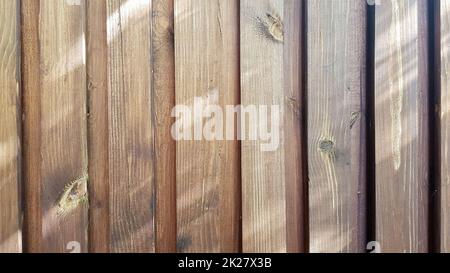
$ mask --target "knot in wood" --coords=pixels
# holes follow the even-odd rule
[[[320,142],[319,147],[322,152],[329,153],[333,151],[334,149],[334,142],[330,140],[324,140]]]

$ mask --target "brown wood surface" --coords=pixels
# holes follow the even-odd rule
[[[87,251],[87,175],[86,82],[84,36],[85,1],[73,2],[42,0],[40,1],[23,1],[22,6],[23,25],[24,95],[25,164],[26,168],[25,181],[27,197],[28,250],[32,252],[50,252]]]
[[[108,118],[108,61],[107,24],[106,0],[90,0],[86,2],[87,22],[87,32],[86,37],[87,51],[87,78],[89,106],[88,130],[89,164],[89,247],[90,252],[99,253],[105,253],[110,251],[109,197],[109,144],[108,139],[109,135]]]
[[[363,252],[373,232],[383,252],[430,252],[439,244],[441,252],[450,252],[450,156],[450,129],[448,117],[450,100],[450,0],[127,0],[0,0],[0,252],[253,252]],[[201,140],[176,141],[172,135],[176,118],[171,116],[175,105],[185,105],[193,112],[196,100],[209,111],[221,106],[224,135],[233,130],[234,140],[206,140],[203,134],[213,119],[204,117],[201,123],[191,120],[187,130],[200,129]],[[248,119],[229,123],[226,119],[226,106],[263,107],[280,106],[279,125],[269,119],[269,129],[279,133],[279,144],[274,151],[264,151],[266,139],[248,140],[249,127],[264,124]],[[430,47],[429,9],[438,4],[436,52]],[[375,45],[365,44],[372,31],[367,22],[375,23]],[[367,7],[376,1],[374,22],[368,20]],[[374,46],[375,74],[366,74]],[[435,119],[429,106],[435,99],[441,103]],[[372,113],[374,120],[373,135],[366,133]],[[440,88],[440,97],[434,97],[434,80]],[[428,67],[435,56],[441,67]],[[238,129],[242,129],[244,141],[238,140]],[[440,188],[436,195],[429,185]],[[439,203],[428,198],[438,196]],[[435,143],[431,137],[440,134]],[[439,151],[440,161],[433,157]]]
[[[239,213],[240,207],[239,148],[238,141],[210,141],[204,140],[177,141],[176,167],[177,187],[177,221],[178,229],[177,248],[179,252],[238,252],[240,243]],[[236,0],[225,1],[217,0],[175,0],[175,45],[176,67],[176,105],[185,105],[192,110],[195,97],[200,98],[203,105],[221,105],[224,110],[226,105],[237,105],[239,101],[239,6]],[[201,124],[192,124],[191,129]]]
[[[310,252],[362,252],[365,247],[365,183],[366,129],[365,125],[366,69],[366,2],[362,0],[309,0],[308,5],[308,109],[308,152],[309,174],[309,216]]]
[[[440,214],[441,230],[440,243],[442,252],[449,253],[450,251],[450,166],[450,94],[450,0],[440,0],[440,25],[440,44],[441,72],[440,76],[441,82],[441,107],[440,115],[441,137],[441,201],[440,199],[441,209]]]
[[[304,233],[305,224],[304,219],[303,195],[304,175],[302,127],[304,101],[302,97],[301,45],[302,5],[301,1],[277,1],[269,0],[259,1],[243,0],[241,5],[241,102],[244,108],[253,105],[259,110],[263,107],[268,107],[268,121],[277,110],[271,106],[279,106],[279,117],[278,124],[272,123],[272,129],[279,132],[279,145],[266,151],[262,145],[268,142],[260,138],[253,140],[249,138],[249,128],[253,125],[266,126],[261,123],[246,119],[242,133],[246,136],[242,143],[242,200],[243,228],[242,243],[244,252],[297,252],[305,250]]]
[[[174,121],[170,114],[175,104],[175,74],[174,29],[174,5],[173,0],[153,0],[152,39],[153,90],[154,100],[154,111],[153,115],[155,126],[155,141],[156,163],[155,167],[156,183],[156,252],[171,253],[176,252],[176,235],[177,237],[176,225],[176,144],[171,135],[171,127]]]
[[[23,119],[23,169],[24,191],[24,242],[24,251],[34,253],[39,252],[41,248],[42,232],[42,213],[40,209],[41,182],[40,153],[41,146],[40,121],[41,116],[40,81],[39,20],[39,0],[24,0],[21,5],[21,9],[22,65]]]
[[[19,21],[18,1],[11,1],[0,1],[0,110],[0,253],[13,252],[21,252],[22,248],[21,228],[21,209],[19,196],[20,168],[20,107],[19,84],[20,79],[19,54],[19,45],[20,45],[17,25]]]
[[[284,74],[285,110],[284,121],[285,145],[291,147],[285,150],[286,200],[286,234],[287,238],[286,251],[292,253],[303,252],[307,251],[306,233],[308,232],[306,226],[307,225],[306,212],[307,208],[305,187],[307,179],[306,172],[307,167],[305,162],[306,154],[306,146],[305,131],[306,127],[305,118],[306,101],[305,100],[305,90],[302,90],[303,86],[303,75],[302,66],[303,62],[306,58],[302,55],[305,44],[303,42],[303,15],[304,1],[294,0],[284,0],[284,36],[286,37],[284,45],[284,61],[283,68]]]
[[[428,252],[428,127],[428,69],[427,0],[382,0],[376,7],[375,90],[376,194],[376,240],[380,243],[382,252]]]
[[[151,93],[152,82],[151,77],[151,18],[152,6],[150,1],[133,1],[107,0],[108,25],[107,29],[109,46],[108,50],[109,126],[109,152],[110,208],[111,252],[154,252],[154,230],[155,184],[154,161],[155,157],[152,112],[152,102],[154,98]]]

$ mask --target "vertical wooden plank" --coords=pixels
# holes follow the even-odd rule
[[[108,51],[109,122],[109,156],[110,206],[111,252],[154,252],[154,210],[155,206],[154,171],[154,122],[152,118],[153,102],[154,98],[151,93],[151,17],[152,8],[151,1],[143,0],[124,1],[120,0],[107,0],[107,13],[108,17],[107,34],[109,46]]]
[[[87,206],[86,202],[87,194],[87,168],[86,89],[85,52],[85,1],[64,1],[40,0],[40,24],[39,35],[40,39],[41,97],[41,120],[37,121],[41,127],[41,167],[42,187],[41,200],[43,221],[42,226],[42,250],[50,252],[62,252],[67,250],[67,245],[72,241],[80,243],[82,253],[87,251]]]
[[[254,126],[261,127],[259,120],[249,120],[247,124],[241,124],[244,128],[242,146],[242,176],[243,252],[287,252],[286,219],[286,178],[284,172],[284,149],[276,147],[275,151],[263,151],[262,146],[263,141],[258,138],[250,139],[247,127]],[[244,107],[256,106],[258,109],[265,106],[270,108],[274,105],[282,108],[284,99],[283,88],[283,42],[285,41],[283,24],[284,6],[284,0],[265,0],[261,1],[243,0],[241,4],[241,102]],[[283,133],[278,119],[278,124],[273,124],[272,130],[277,131],[281,137]]]
[[[239,210],[240,206],[239,187],[239,147],[237,140],[223,141],[217,136],[210,141],[203,137],[203,122],[207,120],[189,122],[185,118],[184,122],[192,134],[196,134],[195,139],[177,142],[177,157],[176,161],[177,171],[177,218],[178,230],[177,247],[179,252],[235,252],[239,250]],[[191,113],[202,111],[201,107],[211,106],[210,110],[219,107],[224,111],[226,105],[237,105],[239,101],[239,43],[239,24],[238,1],[204,0],[175,0],[175,38],[176,74],[176,105],[185,105]],[[231,127],[223,125],[226,130],[234,130],[236,125],[232,122]],[[216,119],[222,118],[213,114]]]
[[[21,222],[19,196],[19,176],[20,172],[19,161],[20,110],[19,87],[19,55],[18,24],[18,1],[2,1],[0,4],[0,53],[0,100],[0,210],[0,253],[21,252],[22,248],[21,233]]]
[[[170,114],[175,104],[175,67],[174,34],[174,5],[173,0],[153,0],[152,38],[153,82],[153,94],[155,97],[154,113],[153,114],[156,134],[155,139],[156,159],[156,214],[155,218],[156,222],[156,252],[168,252],[172,253],[176,252],[176,171],[176,144],[171,135],[171,127],[174,121]]]
[[[428,69],[427,0],[382,0],[376,7],[375,89],[376,193],[376,240],[380,243],[382,252],[428,252],[428,246],[428,124]]]
[[[301,93],[301,11],[302,5],[301,1],[279,0],[268,0],[260,1],[242,0],[241,5],[241,68],[242,138],[242,174],[243,252],[298,252],[305,249],[303,231],[304,227],[302,202],[304,177],[302,157],[302,135],[301,131],[303,104]],[[267,138],[262,132],[266,126],[271,137]],[[249,134],[253,127],[256,131],[255,138]],[[251,108],[257,111],[252,113]]]
[[[441,81],[441,107],[440,112],[441,140],[441,198],[440,202],[441,206],[440,216],[441,220],[441,243],[441,252],[450,253],[450,167],[450,113],[450,0],[440,0],[440,43],[441,73],[440,77]]]
[[[88,135],[89,157],[89,250],[90,252],[99,253],[109,252],[110,248],[109,202],[109,143],[108,139],[109,135],[108,118],[108,56],[106,2],[105,0],[90,0],[86,2],[87,15],[87,70],[89,109]]]
[[[42,180],[40,163],[41,161],[41,138],[40,121],[41,109],[40,86],[40,62],[39,39],[39,0],[23,0],[21,4],[22,64],[23,120],[23,157],[24,201],[25,208],[24,213],[24,250],[27,252],[35,253],[41,251],[42,229],[42,214],[40,201]]]
[[[309,190],[310,252],[362,252],[365,247],[365,160],[366,152],[365,145],[366,127],[365,122],[366,110],[365,105],[366,87],[365,83],[366,77],[366,0],[308,0],[308,138]]]
[[[42,0],[40,1],[24,1],[22,13],[24,22],[24,85],[26,164],[27,172],[25,179],[27,190],[27,206],[29,251],[38,252],[65,252],[71,243],[82,252],[87,251],[87,180],[86,93],[84,21],[85,15],[85,1],[75,1],[77,2]]]
[[[305,143],[306,143],[304,128],[305,128],[305,114],[306,104],[303,87],[303,76],[302,65],[305,56],[302,56],[305,43],[303,40],[303,16],[304,0],[284,0],[284,38],[284,61],[283,66],[284,78],[285,106],[284,121],[285,145],[290,149],[285,149],[285,153],[286,197],[286,235],[287,237],[286,250],[291,253],[306,252],[306,224],[305,191],[304,186],[307,180],[306,171],[307,167],[305,163],[306,149]]]

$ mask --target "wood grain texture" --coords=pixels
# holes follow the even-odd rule
[[[84,1],[80,1],[75,4],[61,1],[40,0],[42,1],[24,1],[22,5],[24,48],[24,65],[25,147],[25,163],[27,170],[25,177],[25,183],[27,190],[28,244],[29,252],[66,252],[68,244],[74,241],[80,243],[80,251],[87,251],[87,181],[86,96],[86,86],[84,25],[85,11]]]
[[[18,1],[2,1],[0,4],[0,53],[0,95],[0,206],[0,253],[22,252],[21,225],[21,213],[19,195],[20,167],[20,152],[19,148],[20,144],[20,110],[19,83],[20,77],[18,49],[20,44],[18,38]]]
[[[200,136],[199,140],[177,141],[176,177],[177,181],[177,221],[178,229],[177,248],[179,252],[237,252],[239,248],[239,212],[240,206],[239,150],[238,141],[206,140]],[[192,112],[196,96],[202,106],[218,105],[225,109],[225,105],[237,105],[239,101],[239,23],[238,1],[204,0],[175,0],[175,44],[176,66],[176,105],[186,105]],[[196,122],[188,125],[191,129],[199,127],[198,133],[202,133],[202,122]],[[230,127],[226,126],[226,130],[235,129],[236,125],[234,122]]]
[[[156,251],[160,253],[172,253],[176,252],[176,238],[177,234],[176,223],[176,144],[171,135],[171,130],[174,120],[171,116],[171,112],[175,104],[175,66],[174,33],[174,5],[173,0],[153,0],[152,36],[153,94],[155,98],[154,110],[153,115],[156,133],[155,137],[156,167],[155,165],[156,185]]]
[[[284,35],[286,38],[284,45],[284,61],[283,68],[284,76],[285,108],[284,121],[285,145],[291,148],[285,150],[286,200],[286,231],[287,241],[286,250],[291,253],[306,252],[307,243],[306,240],[307,206],[305,203],[305,186],[307,179],[307,166],[305,159],[306,155],[305,134],[304,130],[306,129],[305,118],[306,101],[303,86],[303,75],[302,66],[305,56],[302,55],[305,44],[303,40],[303,15],[304,1],[294,0],[284,0]]]
[[[441,137],[441,198],[440,202],[441,206],[440,216],[441,224],[441,252],[446,253],[450,253],[450,170],[450,102],[450,0],[440,0],[440,20],[441,24],[440,43],[441,73],[440,77],[441,81],[441,104],[440,115]]]
[[[108,65],[109,113],[109,158],[110,206],[111,252],[154,252],[154,229],[155,185],[154,160],[155,156],[154,145],[154,122],[152,118],[153,104],[151,73],[151,16],[152,8],[151,1],[136,1],[108,0],[107,5],[108,23],[107,27],[108,47]]]
[[[375,101],[376,183],[376,240],[381,243],[382,252],[428,252],[428,142],[428,69],[427,0],[383,0],[376,6],[375,77]]]
[[[365,121],[366,111],[365,104],[366,88],[365,84],[366,76],[366,2],[362,0],[309,0],[308,5],[308,140],[309,184],[309,207],[310,252],[362,252],[365,248],[365,158],[366,152],[365,145],[366,128]]]
[[[78,4],[72,4],[67,1],[40,0],[40,24],[39,35],[40,41],[41,97],[41,118],[39,122],[41,127],[41,164],[42,190],[41,194],[42,226],[42,250],[48,252],[62,252],[67,251],[67,246],[72,240],[80,243],[82,253],[87,251],[88,206],[84,200],[87,196],[87,135],[85,48],[85,1],[78,1]]]
[[[21,6],[21,21],[22,55],[21,70],[22,68],[23,118],[23,156],[24,204],[24,243],[24,252],[35,253],[41,251],[42,229],[42,214],[40,202],[42,178],[40,164],[35,162],[41,162],[41,133],[40,126],[41,110],[40,87],[40,67],[39,22],[39,1],[35,0],[23,0]]]
[[[87,54],[88,106],[89,113],[88,126],[89,168],[89,251],[95,253],[105,253],[110,251],[109,197],[109,153],[108,100],[108,66],[107,19],[107,4],[105,0],[90,0],[86,2],[87,22],[87,36],[86,34]]]
[[[294,118],[292,111],[298,111],[299,103],[297,91],[291,88],[285,89],[284,74],[285,42],[293,37],[285,37],[284,25],[292,22],[284,17],[285,11],[285,1],[278,1],[266,0],[262,1],[242,0],[241,6],[241,103],[243,107],[255,106],[259,110],[266,106],[269,110],[262,116],[270,120],[278,115],[279,119],[271,122],[271,131],[279,134],[279,145],[266,149],[263,145],[267,143],[259,133],[257,138],[250,139],[249,128],[256,125],[258,130],[266,125],[263,119],[246,119],[246,123],[242,124],[242,222],[242,243],[244,252],[287,252],[287,210],[286,196],[287,184],[292,183],[291,187],[296,187],[298,181],[293,181],[297,178],[293,173],[290,182],[286,181],[285,150],[285,133],[289,133],[288,137],[292,137],[297,133],[290,122],[290,132],[286,132],[284,121],[285,117],[284,113],[287,108],[287,122]],[[291,70],[288,77],[292,77],[295,72]],[[297,146],[289,149],[296,150]],[[287,50],[293,50],[288,46]]]

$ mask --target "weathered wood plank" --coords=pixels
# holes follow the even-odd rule
[[[87,71],[89,107],[89,121],[88,125],[89,135],[88,141],[89,151],[89,240],[89,252],[102,253],[109,252],[110,248],[109,202],[109,144],[108,139],[109,135],[108,118],[108,70],[107,66],[108,62],[107,23],[106,0],[88,0],[87,5]]]
[[[428,252],[428,137],[428,69],[427,0],[382,0],[376,7],[375,91],[376,193],[376,240],[381,244],[382,252]]]
[[[366,77],[366,0],[309,0],[308,5],[308,143],[309,181],[309,210],[310,252],[362,252],[365,247],[365,186],[366,127],[365,122],[366,110],[365,105],[366,87],[365,83]]]
[[[86,83],[84,35],[85,1],[74,2],[42,0],[40,1],[23,1],[22,5],[24,48],[24,79],[25,139],[25,164],[26,168],[25,183],[27,190],[27,199],[28,250],[34,252],[66,252],[71,242],[76,242],[72,250],[87,251],[87,188]]]
[[[24,240],[26,243],[24,251],[34,253],[39,252],[42,238],[42,213],[40,208],[41,184],[42,180],[40,164],[35,163],[41,161],[40,154],[41,145],[40,120],[41,110],[40,87],[40,64],[39,41],[39,1],[33,0],[22,0],[21,9],[22,67],[23,117],[23,159],[24,201]]]
[[[19,146],[20,141],[19,134],[20,123],[19,70],[19,61],[18,18],[18,1],[1,1],[0,6],[0,115],[0,226],[0,253],[22,252],[20,202],[19,198],[20,154]]]
[[[304,186],[307,180],[306,171],[307,167],[305,163],[306,151],[306,142],[304,130],[305,128],[305,114],[306,104],[303,87],[303,78],[302,63],[306,56],[302,56],[304,43],[302,34],[303,30],[303,16],[304,1],[292,0],[284,0],[284,38],[284,62],[283,66],[284,78],[285,106],[284,121],[285,145],[291,148],[285,149],[286,201],[286,233],[287,239],[286,250],[291,253],[306,252],[306,223],[305,190]]]
[[[40,0],[40,23],[39,36],[40,40],[41,96],[41,120],[36,122],[41,125],[41,164],[42,190],[41,194],[42,224],[42,250],[50,252],[62,252],[67,250],[68,244],[72,241],[79,242],[82,252],[87,251],[87,234],[88,220],[86,199],[87,195],[87,166],[86,91],[85,46],[85,1],[72,2],[64,1]]]
[[[450,166],[450,94],[450,0],[440,0],[440,39],[441,39],[440,43],[441,73],[440,77],[441,81],[441,107],[440,112],[441,140],[441,198],[440,202],[441,206],[440,216],[441,220],[441,243],[441,252],[448,253],[450,252]]]
[[[153,103],[151,73],[151,1],[133,1],[107,0],[108,23],[107,27],[108,47],[108,60],[109,118],[109,160],[111,252],[154,252],[154,210],[155,206],[154,167],[154,138],[153,134],[154,122],[152,118]]]
[[[177,141],[176,171],[177,183],[177,218],[178,230],[177,247],[179,252],[235,252],[239,250],[239,210],[240,206],[239,185],[239,150],[238,141],[222,141],[218,135],[210,141],[203,137],[203,122],[207,120],[190,122],[183,120],[190,131],[195,128],[195,140]],[[191,112],[202,111],[199,107],[214,106],[208,110],[213,111],[217,105],[224,111],[226,105],[237,105],[239,101],[239,23],[239,12],[238,1],[206,0],[175,0],[176,104],[187,106]],[[225,127],[228,131],[236,128],[235,123]],[[210,116],[220,118],[214,111]]]
[[[173,253],[176,252],[176,234],[177,236],[176,224],[176,144],[171,135],[171,130],[174,120],[171,116],[171,112],[175,104],[175,73],[174,28],[174,5],[173,0],[153,0],[152,38],[153,92],[155,99],[154,111],[153,115],[155,124],[156,137],[155,141],[156,163],[155,169],[156,177],[156,251]]]
[[[301,47],[300,43],[301,33],[301,1],[266,0],[259,1],[243,0],[241,4],[241,102],[243,107],[242,114],[242,176],[243,252],[296,252],[304,250],[303,225],[303,182],[302,142],[301,131],[303,104],[301,94]],[[256,120],[249,111],[253,106],[256,111]],[[263,132],[266,125],[270,134],[268,138]],[[255,125],[255,137],[251,137],[250,132]]]

